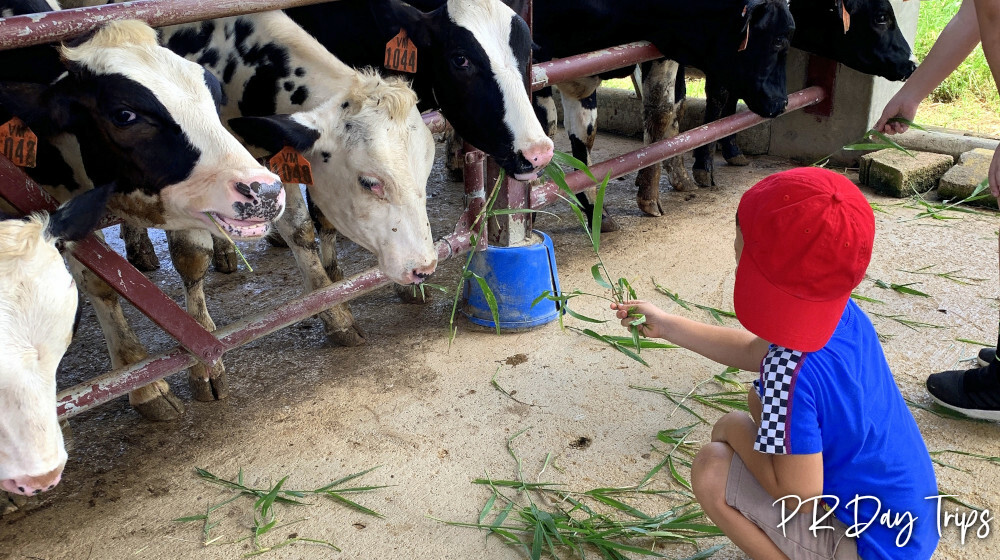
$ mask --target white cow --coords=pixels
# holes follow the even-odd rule
[[[6,219],[0,222],[0,343],[0,430],[0,490],[29,496],[51,489],[59,482],[67,457],[62,434],[56,415],[56,369],[71,340],[78,299],[76,285],[58,249],[64,241],[77,241],[94,228],[102,215],[111,186],[92,190],[72,200],[51,215],[37,214],[27,219]]]

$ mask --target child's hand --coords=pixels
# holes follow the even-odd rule
[[[637,300],[611,304],[611,309],[616,310],[616,317],[620,319],[623,327],[629,328],[634,321],[645,319],[641,324],[637,325],[639,334],[645,337],[654,338],[665,338],[664,321],[668,315],[652,303]]]

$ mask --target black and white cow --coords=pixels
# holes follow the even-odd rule
[[[490,155],[511,175],[523,180],[535,178],[553,156],[553,144],[535,117],[524,85],[532,44],[527,24],[500,0],[416,0],[408,4],[399,0],[342,0],[288,9],[287,13],[340,59],[354,68],[383,66],[387,43],[403,28],[417,47],[417,72],[411,78],[423,109],[439,108],[455,129],[465,140]]]
[[[48,74],[39,82],[12,81],[14,72],[6,71],[0,87],[0,104],[4,112],[18,115],[39,137],[38,166],[29,173],[61,200],[97,184],[116,183],[108,208],[133,225],[168,229],[197,229],[221,236],[220,227],[235,239],[253,239],[265,234],[284,209],[285,195],[279,178],[263,167],[223,126],[218,115],[222,87],[212,73],[158,45],[155,31],[138,21],[112,22],[59,50],[60,59],[44,59],[28,54],[18,58],[19,50],[5,53],[7,62],[27,68],[25,75]],[[106,337],[114,368],[143,360],[148,354],[124,320],[116,292],[73,259],[69,263],[79,283],[89,295]],[[184,407],[162,380],[130,393],[130,401],[144,416],[156,419],[175,418]],[[40,8],[8,2],[4,7],[22,13]],[[188,300],[189,309],[200,304]]]
[[[859,72],[880,76],[894,81],[907,79],[915,69],[911,48],[899,29],[893,8],[889,0],[798,0],[790,3],[790,9],[796,23],[797,31],[793,37],[792,46],[839,62]],[[735,113],[737,98],[710,78],[706,82],[706,104],[705,123]],[[695,181],[701,186],[714,186],[712,153],[714,144],[695,149],[693,171]],[[719,142],[724,157],[729,164],[744,165],[748,162],[735,143],[735,136],[729,136]],[[677,77],[678,99],[683,99],[683,75]]]
[[[56,412],[56,369],[72,338],[78,298],[75,282],[67,269],[60,251],[66,242],[78,241],[91,232],[101,219],[113,185],[107,185],[77,196],[49,215],[40,212],[22,220],[0,215],[0,342],[4,359],[0,361],[0,455],[0,491],[29,496],[54,488],[59,481],[67,459],[67,453]]]
[[[434,271],[438,260],[426,211],[426,184],[433,162],[434,142],[417,109],[417,97],[403,79],[383,78],[373,71],[356,71],[339,60],[281,11],[275,11],[167,27],[162,30],[161,41],[174,52],[201,63],[221,80],[228,102],[221,107],[223,116],[245,140],[272,153],[289,144],[312,162],[312,184],[307,188],[312,201],[332,222],[335,228],[377,256],[381,270],[400,285],[418,284]],[[313,225],[297,186],[288,189],[288,210],[275,227],[292,249],[308,292],[343,278],[335,261],[334,238],[323,239],[324,259],[318,257]],[[352,346],[364,343],[364,335],[345,303],[319,314],[328,335],[337,344]],[[186,284],[200,288],[211,254],[210,239],[193,240],[197,232],[189,232],[183,245],[189,254],[183,261],[200,263],[180,271]],[[195,317],[205,325],[213,324],[206,310]],[[168,237],[173,253],[179,237],[175,232]]]
[[[774,117],[783,111],[787,102],[785,71],[785,57],[795,26],[785,0],[709,0],[694,2],[683,0],[542,0],[534,4],[534,41],[539,47],[535,59],[542,61],[600,49],[640,40],[651,41],[667,58],[702,69],[745,99],[752,110],[765,117]],[[562,95],[565,124],[575,157],[587,163],[596,133],[596,91],[602,78],[628,76],[631,68],[557,85]],[[660,78],[660,74],[669,75],[671,68],[661,67],[650,71],[644,81],[644,105],[649,106],[674,95],[673,83]],[[535,104],[539,120],[547,124],[550,133],[554,133],[556,113],[550,87],[536,93]],[[672,115],[660,115],[656,121],[646,120],[646,140],[651,141],[667,136]],[[645,202],[655,207],[659,204],[649,193],[648,167],[638,177],[640,206]],[[618,227],[609,216],[602,221],[604,231],[613,231]],[[585,195],[580,198],[592,210]]]

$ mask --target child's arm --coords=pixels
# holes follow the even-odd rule
[[[734,412],[726,415],[717,422],[712,433],[712,441],[723,442],[731,446],[764,489],[775,499],[793,495],[803,500],[821,495],[823,490],[823,470],[822,453],[799,455],[772,455],[759,452],[753,448],[758,429],[754,419],[744,413]],[[756,392],[752,389],[748,395],[748,402],[752,415],[759,421],[761,404]],[[802,505],[802,511],[811,511],[815,502],[808,502]],[[788,503],[788,508],[794,508],[797,502],[793,501]]]
[[[769,343],[747,331],[718,326],[708,325],[667,313],[651,303],[643,301],[627,301],[621,304],[612,303],[611,308],[617,311],[616,315],[625,327],[640,314],[645,315],[647,321],[639,327],[641,335],[653,338],[662,338],[722,364],[754,372],[759,371],[761,363],[768,351]]]

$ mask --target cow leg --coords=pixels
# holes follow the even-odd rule
[[[559,84],[564,112],[564,123],[571,145],[573,156],[588,165],[592,164],[590,155],[596,136],[596,91],[601,82],[600,78],[593,76]],[[588,225],[592,225],[594,207],[592,202],[596,197],[596,186],[576,195],[583,206],[588,219]],[[608,212],[602,212],[602,232],[612,232],[621,229]]]
[[[120,238],[124,241],[127,260],[137,269],[143,272],[150,272],[160,269],[160,264],[146,229],[133,226],[127,223],[122,223],[120,227]]]
[[[534,93],[532,101],[534,110],[539,123],[542,125],[545,132],[549,137],[554,137],[557,131],[557,118],[558,116],[551,86],[547,86]]]
[[[120,303],[118,294],[110,286],[73,258],[68,258],[69,267],[80,289],[88,295],[104,335],[113,368],[117,369],[141,361],[147,357],[148,353],[126,321]],[[172,393],[167,383],[161,379],[130,392],[129,397],[130,404],[144,418],[155,421],[164,421],[176,419],[183,413],[184,407],[180,400]]]
[[[166,232],[168,246],[174,266],[182,279],[185,292],[185,304],[188,313],[209,332],[213,332],[216,327],[207,309],[204,291],[204,277],[213,258],[214,246],[211,233],[204,230],[176,230]],[[189,386],[195,399],[201,401],[209,401],[220,400],[228,396],[228,385],[224,366],[221,360],[211,366],[201,363],[191,367],[188,373]]]
[[[326,245],[332,245],[331,250],[335,251],[334,242],[317,244],[316,230],[298,185],[286,185],[286,208],[281,218],[275,222],[275,227],[291,250],[303,279],[303,287],[306,293],[332,284],[331,279],[336,282],[344,277],[336,265],[334,253],[334,263],[330,268],[325,270],[319,251],[327,251]],[[327,336],[334,344],[350,347],[364,345],[366,341],[364,332],[356,322],[347,304],[341,303],[318,314]]]
[[[446,167],[450,181],[461,182],[464,180],[464,159],[463,138],[452,128],[448,128],[443,135],[444,137],[446,156]]]
[[[741,151],[739,147],[736,143],[736,137],[735,134],[726,137],[719,141],[723,156],[729,165],[738,166],[745,166],[749,164],[749,160]],[[724,108],[722,116],[728,116],[736,113],[738,99],[735,95],[729,94]]]
[[[724,113],[728,105],[729,98],[733,97],[728,90],[718,84],[710,78],[706,77],[706,105],[703,123],[708,123],[719,119]],[[714,177],[714,162],[715,142],[695,149],[695,163],[693,169],[695,179],[698,184],[703,187],[715,186]]]
[[[212,265],[215,271],[225,274],[230,274],[237,271],[239,259],[233,243],[226,239],[212,236],[213,246],[213,252]]]

